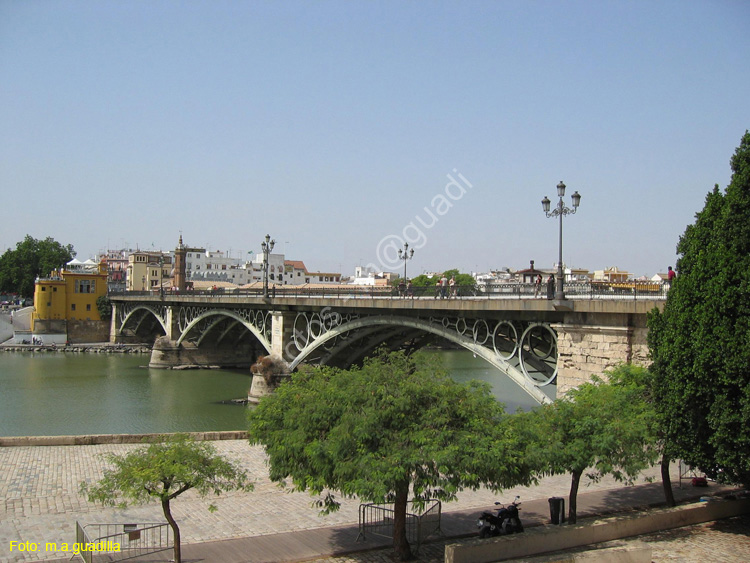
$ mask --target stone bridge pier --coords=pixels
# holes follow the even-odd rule
[[[557,332],[558,354],[557,396],[561,396],[574,387],[591,380],[592,376],[597,376],[621,363],[631,363],[645,367],[649,364],[648,355],[646,315],[630,316],[626,319],[619,315],[599,316],[595,318],[596,325],[585,315],[572,314],[566,315],[565,322],[550,325]]]

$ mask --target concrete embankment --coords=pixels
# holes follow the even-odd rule
[[[23,446],[56,446],[79,445],[150,443],[162,441],[164,437],[171,434],[165,433],[151,433],[149,434],[107,434],[85,435],[39,436],[22,436],[0,437],[0,447]],[[222,431],[192,432],[186,433],[196,440],[201,441],[234,440],[246,440],[248,436],[246,431]]]
[[[4,342],[12,338],[14,329],[11,320],[10,313],[3,310],[0,314],[0,343]]]
[[[143,344],[141,345],[115,345],[107,343],[74,344],[63,346],[23,344],[8,343],[0,345],[0,351],[13,352],[58,352],[81,353],[123,354],[151,354],[151,346]]]

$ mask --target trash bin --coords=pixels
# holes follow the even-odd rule
[[[550,507],[551,524],[555,525],[559,525],[565,522],[565,518],[564,512],[565,508],[564,498],[560,497],[552,497],[548,499]]]

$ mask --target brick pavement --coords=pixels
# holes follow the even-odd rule
[[[124,453],[138,446],[130,444],[109,445],[12,447],[0,448],[0,498],[4,500],[0,508],[0,563],[11,563],[69,557],[71,553],[25,552],[9,552],[9,541],[34,541],[42,546],[47,542],[75,542],[75,520],[85,523],[128,522],[159,522],[165,520],[157,503],[125,508],[104,508],[89,503],[77,493],[81,480],[94,481],[101,477],[103,462],[99,456],[105,452]],[[174,501],[173,509],[180,526],[184,544],[190,544],[348,525],[356,525],[358,521],[358,500],[344,500],[340,512],[321,517],[308,494],[283,492],[267,478],[266,455],[260,447],[250,446],[244,439],[214,442],[219,453],[237,461],[255,478],[256,488],[252,493],[234,493],[211,499],[200,499],[190,491]],[[498,495],[486,490],[462,492],[457,502],[444,505],[444,512],[488,509],[496,498],[507,501],[519,494],[523,502],[555,496],[567,496],[569,481],[567,476],[545,478],[538,486],[515,488]],[[378,550],[332,561],[387,561],[388,552]],[[618,489],[622,486],[609,478],[581,489],[581,493]],[[421,558],[442,560],[442,544],[423,545]],[[213,514],[206,509],[211,501],[220,509]]]

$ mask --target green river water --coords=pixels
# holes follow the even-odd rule
[[[150,355],[44,352],[26,353],[0,352],[0,436],[29,436],[96,434],[129,434],[162,432],[240,430],[245,428],[245,413],[248,407],[231,401],[246,397],[251,383],[249,370],[158,370],[146,368]],[[508,411],[533,407],[533,401],[510,380],[480,359],[465,351],[443,351],[434,353],[441,355],[445,366],[457,382],[478,379],[490,382],[495,396],[506,405]]]

